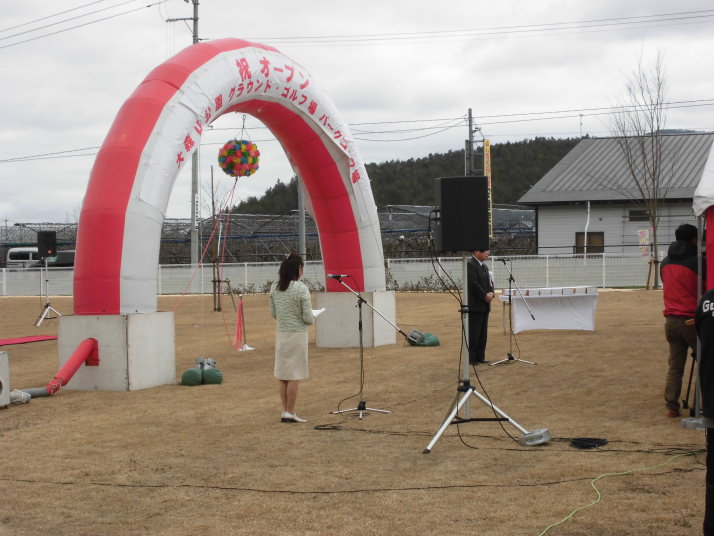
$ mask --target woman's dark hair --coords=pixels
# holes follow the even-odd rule
[[[299,277],[299,270],[303,263],[302,257],[296,253],[289,253],[281,263],[279,270],[279,281],[277,287],[278,290],[283,291],[287,290],[291,281],[296,281]]]

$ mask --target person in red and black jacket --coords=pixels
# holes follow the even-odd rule
[[[668,254],[662,262],[660,269],[663,290],[665,325],[665,333],[669,348],[668,370],[664,394],[665,402],[665,416],[672,418],[680,417],[680,397],[685,366],[689,348],[695,354],[697,345],[697,335],[693,320],[698,302],[697,268],[698,264],[697,245],[697,228],[690,224],[682,224],[675,231],[675,241],[670,244]]]

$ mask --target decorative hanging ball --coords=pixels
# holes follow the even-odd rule
[[[229,141],[219,150],[218,157],[218,161],[221,168],[225,173],[233,177],[248,176],[252,175],[258,170],[260,153],[256,145],[252,141],[235,139]]]

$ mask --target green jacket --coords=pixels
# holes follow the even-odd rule
[[[312,310],[311,300],[309,291],[306,285],[299,281],[291,281],[289,286],[284,292],[277,289],[277,281],[272,284],[269,292],[270,310],[271,316],[277,320],[277,327],[278,331],[287,332],[296,332],[307,331],[307,326],[315,323],[315,320]]]

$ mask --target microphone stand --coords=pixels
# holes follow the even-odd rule
[[[526,307],[532,319],[535,320],[533,313],[521,291],[514,277],[511,269],[508,265],[506,259],[500,259],[503,263],[509,274],[509,285],[508,300],[507,304],[509,312],[509,351],[506,358],[490,364],[491,366],[495,366],[516,361],[522,362],[528,364],[535,365],[536,363],[518,358],[513,355],[513,344],[514,334],[512,324],[513,316],[512,289],[512,285],[515,285],[519,295]]]
[[[344,410],[337,410],[330,413],[333,414],[340,414],[350,412],[357,411],[360,419],[362,419],[364,412],[371,411],[382,413],[391,413],[391,411],[382,409],[378,409],[367,407],[363,397],[364,377],[364,353],[363,336],[362,313],[362,304],[366,304],[403,335],[407,336],[405,333],[378,311],[367,301],[362,297],[360,293],[354,290],[342,280],[341,276],[330,276],[357,297],[357,305],[359,312],[358,316],[359,346],[360,386],[359,384],[359,401],[356,407]]]

